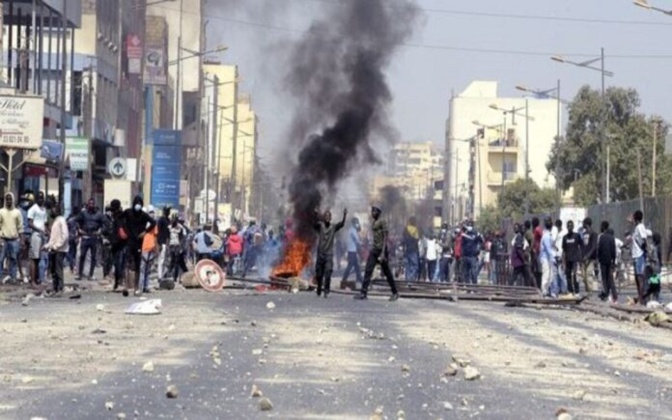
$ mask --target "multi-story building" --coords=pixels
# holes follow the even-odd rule
[[[451,99],[446,136],[446,157],[444,175],[444,219],[454,223],[468,216],[477,218],[481,208],[495,203],[499,194],[506,185],[517,179],[526,177],[526,172],[541,187],[555,188],[555,180],[546,167],[552,147],[558,134],[558,109],[556,100],[529,98],[505,98],[497,96],[498,83],[490,81],[474,81],[461,93]],[[474,214],[470,214],[469,198],[473,202]]]

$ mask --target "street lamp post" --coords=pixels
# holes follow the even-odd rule
[[[636,0],[632,3],[637,6],[645,9],[652,10],[662,13],[669,16],[672,16],[672,10],[668,10],[656,7],[649,4],[647,0]]]
[[[600,142],[600,146],[602,150],[603,157],[602,170],[602,204],[608,204],[610,200],[608,184],[608,180],[610,175],[608,172],[609,168],[606,156],[607,148],[605,143],[606,111],[606,103],[605,77],[613,77],[614,73],[605,69],[605,57],[604,48],[601,48],[601,52],[600,57],[581,62],[575,62],[560,56],[552,56],[551,60],[564,64],[570,64],[574,66],[589,69],[595,71],[600,72],[601,76],[601,93],[602,103],[601,118],[599,134]],[[603,216],[606,215],[606,207],[603,205]],[[600,67],[593,66],[595,62],[600,62]]]

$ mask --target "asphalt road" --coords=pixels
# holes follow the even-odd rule
[[[196,290],[153,293],[150,297],[162,299],[162,314],[151,316],[124,315],[125,307],[139,299],[97,291],[83,293],[81,299],[32,299],[26,307],[15,301],[0,305],[0,419],[97,419],[114,418],[205,419],[369,419],[380,406],[383,418],[416,419],[484,418],[489,419],[552,419],[561,407],[577,418],[672,418],[672,386],[668,379],[671,363],[672,334],[641,323],[624,323],[574,311],[507,308],[500,304],[459,303],[406,300],[390,303],[381,298],[358,303],[346,296],[333,296],[325,300],[308,293],[226,291],[215,294]],[[481,378],[468,382],[461,367],[456,376],[443,376],[453,357],[479,370]],[[273,403],[272,411],[260,411],[260,399],[250,396],[254,385]],[[180,390],[176,399],[166,398],[166,387],[173,384]],[[142,370],[148,360],[154,365],[151,371]]]

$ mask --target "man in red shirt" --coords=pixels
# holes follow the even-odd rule
[[[542,237],[544,232],[539,220],[536,216],[532,218],[533,238],[533,249],[531,265],[535,281],[538,288],[541,288],[541,282],[542,272],[539,261],[539,257]]]
[[[462,238],[461,240],[462,232],[462,227],[455,229],[454,248],[455,266],[454,270],[455,276],[455,282],[459,282],[462,280],[461,277],[462,272],[461,268],[462,246]]]

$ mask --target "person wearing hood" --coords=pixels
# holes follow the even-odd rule
[[[473,227],[473,221],[468,221],[466,225],[465,230],[461,237],[462,253],[462,257],[463,261],[462,265],[463,275],[463,279],[466,283],[477,284],[478,282],[479,264],[478,260],[483,243],[483,239],[479,232]]]
[[[7,258],[9,261],[9,274],[1,282],[6,283],[17,279],[17,264],[20,247],[20,237],[23,231],[23,217],[20,211],[14,205],[14,197],[12,193],[6,193],[4,201],[4,205],[0,210],[0,237],[3,246],[0,252],[0,270],[4,269],[4,263]]]
[[[141,253],[142,243],[145,235],[154,230],[156,223],[147,213],[143,211],[143,200],[141,196],[136,196],[133,201],[132,208],[126,209],[122,215],[123,226],[125,229],[128,240],[126,244],[126,266],[128,270],[125,280],[124,296],[128,296],[130,288],[137,292],[139,289],[139,278],[141,262],[142,258]]]
[[[78,230],[80,237],[80,253],[79,268],[76,280],[81,280],[84,273],[84,269],[87,253],[90,253],[90,259],[88,281],[95,281],[94,272],[96,265],[97,248],[100,241],[100,237],[106,225],[106,220],[102,213],[97,210],[94,199],[89,199],[86,206],[86,210],[78,214],[77,221]]]

